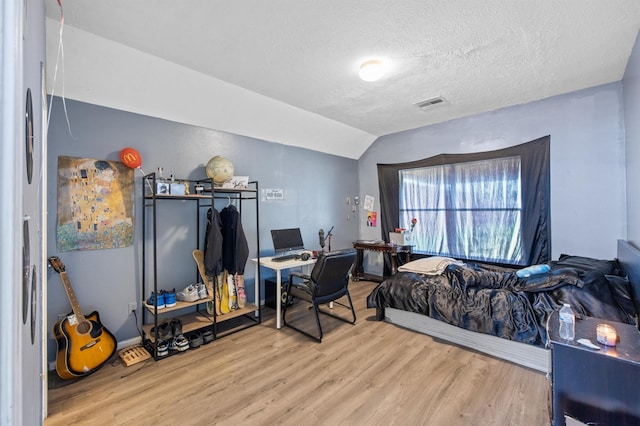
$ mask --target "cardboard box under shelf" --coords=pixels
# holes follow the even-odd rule
[[[396,245],[411,245],[412,239],[412,234],[409,232],[404,233],[396,232],[390,232],[389,235],[389,242]]]

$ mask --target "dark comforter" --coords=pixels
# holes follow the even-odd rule
[[[367,298],[368,308],[383,308],[388,307],[422,314],[463,328],[533,345],[544,346],[547,340],[546,325],[549,315],[565,303],[570,303],[577,315],[588,316],[628,323],[635,323],[636,315],[629,289],[629,294],[625,296],[625,279],[616,275],[619,271],[612,262],[612,270],[578,266],[565,262],[550,262],[551,271],[545,274],[519,279],[514,270],[504,270],[481,265],[449,266],[443,274],[434,276],[401,271],[378,285]]]

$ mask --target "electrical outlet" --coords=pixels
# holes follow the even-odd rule
[[[129,302],[128,305],[128,312],[130,316],[131,314],[131,313],[137,309],[137,303],[135,302]]]

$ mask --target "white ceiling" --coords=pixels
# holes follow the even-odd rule
[[[269,0],[218,1],[208,0],[63,0],[65,25],[150,55],[232,85],[235,90],[247,90],[302,111],[351,127],[355,134],[372,136],[357,140],[358,148],[344,151],[349,140],[319,142],[322,137],[290,143],[358,159],[375,137],[621,80],[640,26],[640,1],[636,0],[443,1],[421,0]],[[359,63],[375,57],[387,62],[390,71],[378,82],[368,83],[358,79]],[[449,102],[424,111],[413,104],[440,95]],[[61,18],[57,0],[46,0],[47,17],[57,22]],[[283,136],[269,134],[267,140],[291,141],[282,128]],[[294,127],[300,119],[286,120]],[[260,138],[259,130],[248,135]]]

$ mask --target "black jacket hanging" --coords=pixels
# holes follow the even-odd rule
[[[222,266],[231,274],[244,274],[245,268],[249,253],[248,243],[241,223],[240,215],[237,209],[234,205],[229,205],[220,212],[220,218],[222,225],[222,235],[223,239],[222,246]]]
[[[204,250],[204,256],[205,270],[208,276],[216,276],[222,272],[223,272],[223,265],[222,261],[223,257],[223,237],[221,229],[222,225],[220,215],[216,209],[209,208],[207,215],[207,224],[205,233]]]

